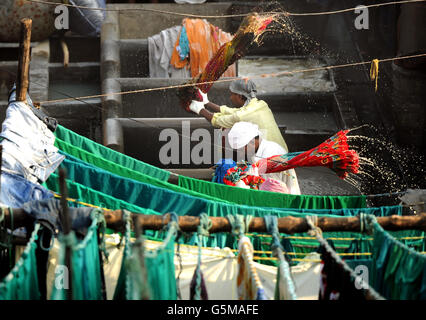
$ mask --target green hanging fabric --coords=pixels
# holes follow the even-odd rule
[[[56,138],[66,142],[78,148],[83,149],[93,154],[98,157],[107,159],[119,165],[140,173],[147,174],[154,178],[164,181],[168,181],[170,174],[168,170],[161,169],[128,156],[97,143],[66,128],[60,125],[58,125],[54,133]]]
[[[198,216],[201,212],[205,212],[210,216],[225,217],[228,213],[235,214],[247,214],[258,217],[262,217],[271,214],[281,217],[289,216],[302,217],[319,212],[324,212],[329,214],[317,214],[318,216],[331,217],[342,214],[342,210],[348,216],[359,213],[360,209],[313,210],[306,210],[267,208],[259,208],[207,200],[173,192],[169,190],[145,184],[133,185],[137,189],[137,194],[132,192],[132,187],[128,186],[122,189],[119,180],[104,180],[101,173],[97,174],[84,174],[72,175],[76,170],[69,170],[70,178],[78,180],[83,177],[81,181],[86,183],[93,179],[90,183],[113,194],[122,195],[124,199],[127,190],[132,197],[133,203],[118,199],[112,196],[67,179],[67,183],[70,197],[86,203],[114,210],[125,209],[135,213],[152,214],[162,214],[173,211],[181,215],[191,215]],[[216,233],[208,239],[208,246],[217,246],[222,248],[228,246],[232,248],[236,246],[234,238],[228,233]],[[296,253],[309,253],[316,249],[318,243],[312,240],[292,240]],[[325,237],[352,238],[363,239],[369,237],[353,232],[326,232]],[[382,208],[378,211],[374,208],[362,209],[367,213],[374,213],[379,215],[400,214],[401,207],[387,207],[386,213]],[[57,174],[52,174],[45,186],[55,192],[59,193],[59,182]],[[394,236],[416,236],[423,235],[422,231],[397,231]],[[351,241],[339,242],[338,253],[343,252],[349,248]],[[263,241],[254,241],[254,250],[269,250],[267,244],[259,246]],[[158,232],[149,232],[148,235],[159,241]],[[295,234],[292,236],[308,236],[304,234]]]
[[[182,188],[178,186],[155,178],[137,171],[135,171],[107,159],[95,155],[82,149],[76,147],[57,138],[55,140],[55,146],[59,148],[61,153],[66,155],[68,154],[89,164],[123,177],[132,179],[152,185],[169,189],[173,191],[180,192],[199,197],[214,200],[220,200],[213,197],[200,193]]]
[[[186,189],[196,191],[214,197],[229,201],[234,203],[255,206],[264,207],[312,209],[330,209],[353,208],[366,208],[366,198],[364,195],[358,196],[326,196],[304,195],[293,195],[274,192],[256,190],[239,188],[221,184],[205,181],[183,176],[179,176],[179,186]]]
[[[365,196],[322,196],[300,195],[285,195],[266,191],[248,190],[236,188],[186,177],[179,177],[179,186],[169,183],[146,170],[137,169],[133,166],[128,166],[122,161],[116,160],[120,154],[114,151],[112,155],[106,151],[110,150],[74,133],[71,131],[61,127],[56,135],[55,144],[60,150],[72,156],[115,174],[175,191],[211,200],[226,201],[239,204],[285,208],[335,209],[344,208],[362,208],[366,207],[366,200]],[[95,151],[99,149],[103,152]]]
[[[144,297],[144,292],[150,291],[150,299],[155,300],[177,300],[177,289],[175,277],[174,256],[174,243],[176,238],[177,228],[177,224],[170,223],[165,239],[162,245],[154,250],[144,250],[144,255],[146,272],[148,283],[148,287],[144,280],[136,270],[141,269],[134,266],[140,264],[139,257],[134,257],[133,247],[130,237],[130,220],[127,218],[126,229],[124,254],[120,272],[114,296],[114,300],[138,300]]]
[[[421,288],[425,287],[426,275],[426,255],[417,252],[407,246],[403,243],[397,240],[389,233],[384,230],[378,223],[375,217],[371,216],[366,216],[366,223],[369,232],[373,233],[374,241],[372,260],[372,285],[379,290],[378,292],[388,299],[399,300],[417,300],[421,298]]]
[[[116,288],[114,292],[113,300],[148,300],[151,296],[151,290],[147,278],[147,273],[144,265],[142,265],[141,260],[143,256],[143,252],[140,252],[142,245],[141,241],[142,237],[134,243],[131,242],[131,213],[125,210],[123,212],[123,218],[126,222],[126,228],[124,236],[125,245],[123,255],[122,263]]]
[[[71,278],[72,300],[102,300],[103,298],[101,271],[102,266],[100,262],[100,256],[99,249],[102,243],[98,243],[98,232],[101,232],[100,229],[105,227],[105,222],[102,210],[95,209],[91,211],[92,223],[88,229],[87,233],[83,240],[78,240],[73,231],[66,235],[60,234],[58,238],[59,244],[58,265],[65,266],[65,254],[67,245],[71,248]],[[67,291],[65,279],[55,278],[52,288],[51,300],[67,300]],[[61,276],[67,275],[65,271]]]
[[[41,295],[39,289],[37,270],[37,261],[35,252],[37,248],[36,242],[38,238],[38,233],[41,228],[39,224],[36,224],[29,241],[25,249],[20,258],[11,271],[0,283],[0,300],[40,300]]]

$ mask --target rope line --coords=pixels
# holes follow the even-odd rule
[[[191,87],[197,85],[216,83],[229,82],[233,81],[241,78],[235,77],[224,79],[213,81],[209,81],[197,83],[191,83],[152,88],[135,90],[119,92],[110,92],[110,93],[94,95],[52,100],[42,101],[38,102],[42,105],[53,103],[64,102],[76,100],[82,100],[105,97],[108,96],[133,94],[172,89],[187,87]],[[369,61],[365,61],[353,63],[330,66],[296,70],[292,71],[284,71],[276,73],[265,74],[257,75],[259,76],[244,77],[244,79],[257,79],[273,77],[278,77],[284,75],[325,70],[329,70],[333,69],[370,64],[375,60],[379,62],[387,62],[391,61],[415,58],[422,57],[426,57],[426,53],[422,53],[420,54],[390,58],[386,58],[381,60],[374,59]]]
[[[95,8],[84,6],[80,6],[64,3],[57,3],[48,1],[40,0],[25,0],[23,1],[34,3],[57,6],[62,5],[75,8],[89,10],[110,12],[141,11],[163,14],[173,15],[187,17],[210,19],[223,18],[244,17],[251,13],[241,14],[219,15],[199,15],[187,13],[181,13],[175,12],[156,9],[144,8],[126,8],[122,9],[104,8]],[[284,11],[276,11],[264,12],[261,14],[271,14],[289,16],[312,16],[329,15],[343,13],[353,11],[359,8],[356,7],[349,8],[339,10],[320,12],[315,12],[299,13]],[[367,5],[360,8],[372,8],[392,5],[401,4],[416,3],[425,2],[426,0],[404,0],[402,1],[395,1],[378,4]]]

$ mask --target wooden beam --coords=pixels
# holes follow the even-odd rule
[[[377,217],[378,223],[386,230],[394,231],[401,230],[417,230],[426,231],[426,213],[421,213],[414,216],[399,216],[395,215],[387,217]],[[323,232],[342,231],[360,232],[360,222],[359,217],[318,217],[318,226]],[[307,232],[309,228],[305,219],[296,217],[288,216],[289,217],[278,218],[278,227],[280,232],[290,234]],[[134,213],[132,217],[134,224],[136,218],[143,230],[161,230],[169,221],[168,216],[163,220],[163,215],[146,215]],[[104,216],[107,223],[107,227],[118,232],[124,232],[125,224],[122,218],[122,210],[116,210],[114,211],[104,211]],[[199,217],[193,216],[179,216],[179,225],[182,231],[189,232],[195,232],[199,224]],[[231,232],[231,227],[227,219],[223,217],[210,217],[212,224],[209,233],[226,232]],[[21,209],[13,209],[14,215],[14,226],[17,228],[24,225],[32,221],[30,217]],[[256,217],[252,219],[249,228],[249,232],[267,232],[263,218]],[[9,209],[5,208],[5,224],[10,227],[10,216]]]
[[[28,90],[29,84],[29,76],[30,56],[31,34],[32,20],[26,18],[21,20],[21,25],[20,46],[18,67],[18,71],[16,85],[16,101],[26,101],[26,95]]]

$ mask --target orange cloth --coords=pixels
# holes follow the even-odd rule
[[[209,23],[203,19],[189,19],[187,18],[183,20],[183,25],[185,26],[189,44],[190,52],[189,57],[181,61],[177,48],[179,44],[179,35],[175,44],[170,63],[177,69],[190,66],[192,77],[195,77],[202,72],[206,65],[222,45],[227,42],[232,40],[232,35],[223,31]],[[223,75],[225,77],[236,77],[236,68],[234,63],[227,69]]]

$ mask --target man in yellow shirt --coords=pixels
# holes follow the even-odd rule
[[[277,143],[288,152],[288,148],[277,125],[272,112],[265,101],[256,99],[256,86],[252,80],[237,79],[231,83],[229,88],[231,92],[230,99],[235,108],[231,108],[226,106],[219,106],[209,101],[207,95],[199,91],[203,98],[202,102],[193,100],[190,106],[191,111],[204,117],[215,127],[222,128],[231,128],[235,123],[243,121],[253,123],[257,125],[266,139]],[[206,107],[213,111],[208,111]]]

